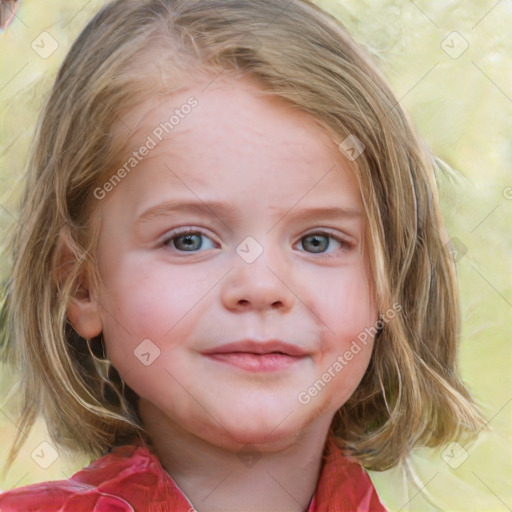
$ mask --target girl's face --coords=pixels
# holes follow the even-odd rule
[[[127,154],[125,172],[114,170],[111,182],[95,192],[102,212],[97,256],[101,283],[90,290],[89,307],[95,308],[97,325],[101,325],[109,357],[127,384],[139,395],[147,413],[145,421],[153,414],[168,424],[218,446],[238,447],[245,443],[287,442],[314,427],[326,432],[334,414],[355,390],[369,363],[373,341],[370,337],[362,344],[357,337],[376,322],[377,315],[363,242],[365,226],[362,202],[354,172],[326,131],[311,117],[278,98],[258,97],[258,84],[248,77],[216,80],[208,87],[193,85],[164,98],[149,101],[128,113],[122,121],[133,130],[130,140],[137,155]],[[77,326],[92,322],[89,317],[70,311]]]

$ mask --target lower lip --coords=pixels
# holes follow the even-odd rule
[[[273,353],[265,354],[259,354],[236,352],[231,353],[213,354],[207,354],[209,358],[229,364],[250,372],[269,372],[283,370],[288,368],[303,359],[304,357]]]

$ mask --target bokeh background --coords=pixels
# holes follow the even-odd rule
[[[407,465],[371,475],[381,498],[391,511],[512,511],[510,476],[512,472],[512,386],[510,328],[512,317],[512,30],[512,0],[382,0],[314,0],[317,4],[338,17],[353,35],[366,48],[389,81],[400,102],[433,152],[457,172],[456,179],[440,178],[443,213],[457,255],[463,315],[463,328],[460,361],[461,374],[484,411],[489,427],[474,444],[446,446],[439,450],[416,449]],[[75,37],[105,0],[54,0],[44,3],[28,0],[22,1],[12,23],[0,35],[0,245],[3,250],[6,230],[17,221],[17,203],[23,183],[24,164],[38,114],[60,64]],[[0,479],[1,490],[40,481],[66,478],[89,462],[79,455],[61,453],[50,446],[46,429],[42,419],[33,431],[12,470]],[[4,462],[15,432],[19,405],[12,389],[16,376],[6,366],[0,366],[0,467]],[[4,250],[0,256],[0,280],[9,276],[9,256]],[[46,458],[37,457],[44,450]]]

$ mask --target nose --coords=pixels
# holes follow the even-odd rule
[[[279,250],[266,247],[258,258],[250,263],[237,253],[233,254],[233,268],[223,282],[222,295],[222,301],[225,307],[232,311],[261,311],[276,310],[283,312],[290,310],[298,300],[293,290],[290,268],[283,256],[278,254]]]

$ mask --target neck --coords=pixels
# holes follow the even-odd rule
[[[233,511],[260,512],[276,511],[285,512],[306,512],[315,490],[321,465],[323,451],[329,425],[317,425],[304,434],[288,443],[281,441],[279,448],[263,444],[232,447],[221,447],[213,445],[182,429],[149,403],[140,399],[139,410],[160,462],[198,512],[229,512]]]

